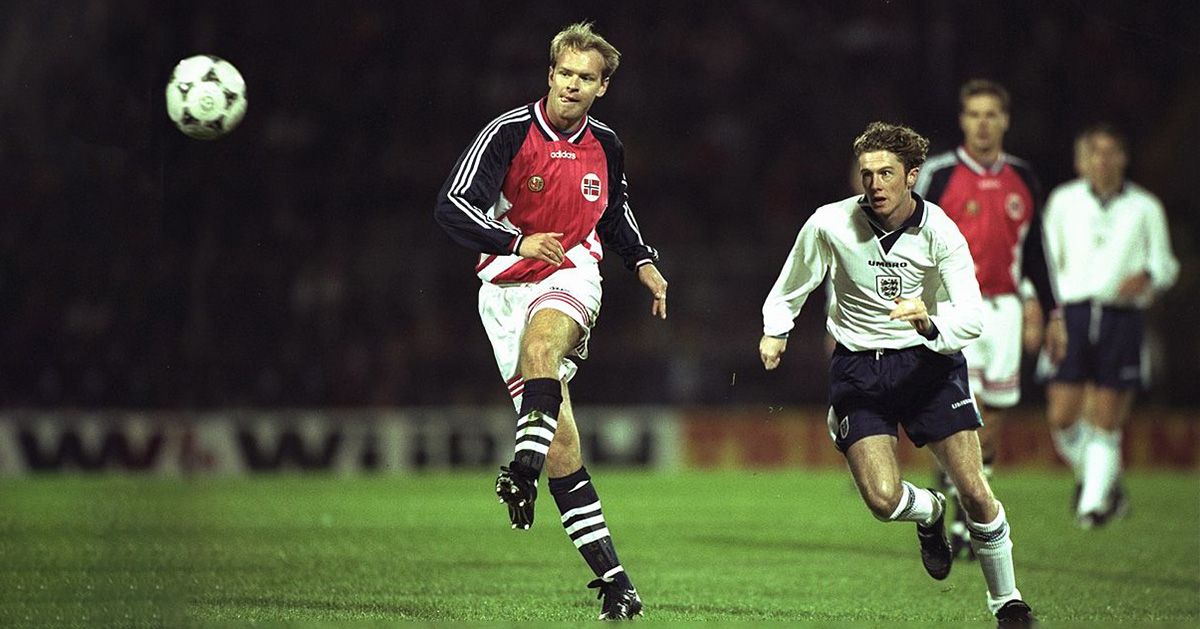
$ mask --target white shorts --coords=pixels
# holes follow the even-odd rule
[[[1016,405],[1020,398],[1020,365],[1022,350],[1023,302],[1019,296],[1012,294],[983,298],[983,330],[980,338],[967,345],[962,351],[967,361],[970,388],[980,402],[985,405],[1000,408],[1008,408]]]
[[[583,332],[580,342],[569,355],[583,359],[587,359],[587,343],[598,316],[601,302],[601,278],[597,264],[559,270],[540,282],[502,285],[483,282],[479,295],[479,313],[486,332],[492,344],[496,361],[515,407],[519,411],[525,382],[518,371],[521,342],[525,326],[536,312],[545,309],[553,309],[564,313],[579,324]],[[565,382],[572,378],[577,368],[575,362],[564,358],[560,367],[559,378]]]

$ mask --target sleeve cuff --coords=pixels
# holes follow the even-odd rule
[[[937,338],[939,334],[939,329],[931,317],[930,322],[930,326],[926,333],[920,333],[924,338],[931,341]]]
[[[520,245],[524,238],[524,235],[518,235],[513,238],[510,246],[510,250],[513,255],[519,255],[519,249]]]

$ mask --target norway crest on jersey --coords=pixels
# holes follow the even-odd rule
[[[884,299],[891,300],[900,297],[902,290],[902,277],[894,275],[876,275],[876,289],[879,296]]]
[[[594,173],[587,173],[581,180],[580,188],[583,196],[588,202],[595,202],[601,197],[602,184],[601,179]]]

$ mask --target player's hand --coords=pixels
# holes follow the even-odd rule
[[[782,354],[786,351],[787,339],[765,335],[761,338],[759,347],[760,357],[766,370],[774,370],[780,363]]]
[[[1035,353],[1043,344],[1043,315],[1040,305],[1036,299],[1025,299],[1023,306],[1023,317],[1022,338],[1024,351],[1030,354]]]
[[[638,267],[637,272],[639,280],[648,288],[652,295],[651,314],[665,320],[667,316],[667,289],[668,283],[652,262]]]
[[[1059,365],[1065,357],[1069,340],[1064,319],[1060,316],[1051,316],[1050,320],[1046,323],[1045,332],[1044,347],[1048,356],[1053,364]]]
[[[519,246],[518,253],[521,257],[536,259],[558,266],[562,264],[565,258],[565,254],[563,246],[559,240],[564,234],[555,232],[537,233],[525,237]]]
[[[921,299],[915,298],[895,298],[896,307],[889,314],[890,319],[895,320],[908,321],[922,335],[929,331],[931,323],[925,303]]]
[[[1131,301],[1137,299],[1149,288],[1151,279],[1149,274],[1145,271],[1141,271],[1125,278],[1118,287],[1118,298],[1123,301]]]

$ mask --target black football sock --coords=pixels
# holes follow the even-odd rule
[[[562,515],[561,520],[568,535],[595,575],[607,581],[614,581],[625,587],[632,587],[618,558],[605,522],[596,490],[585,467],[581,468],[568,476],[549,479],[550,490]]]
[[[545,462],[545,458],[557,427],[557,419],[562,401],[561,383],[557,380],[550,378],[537,378],[525,381],[520,414],[517,425],[514,461],[526,475],[530,475],[535,480],[540,474]]]

